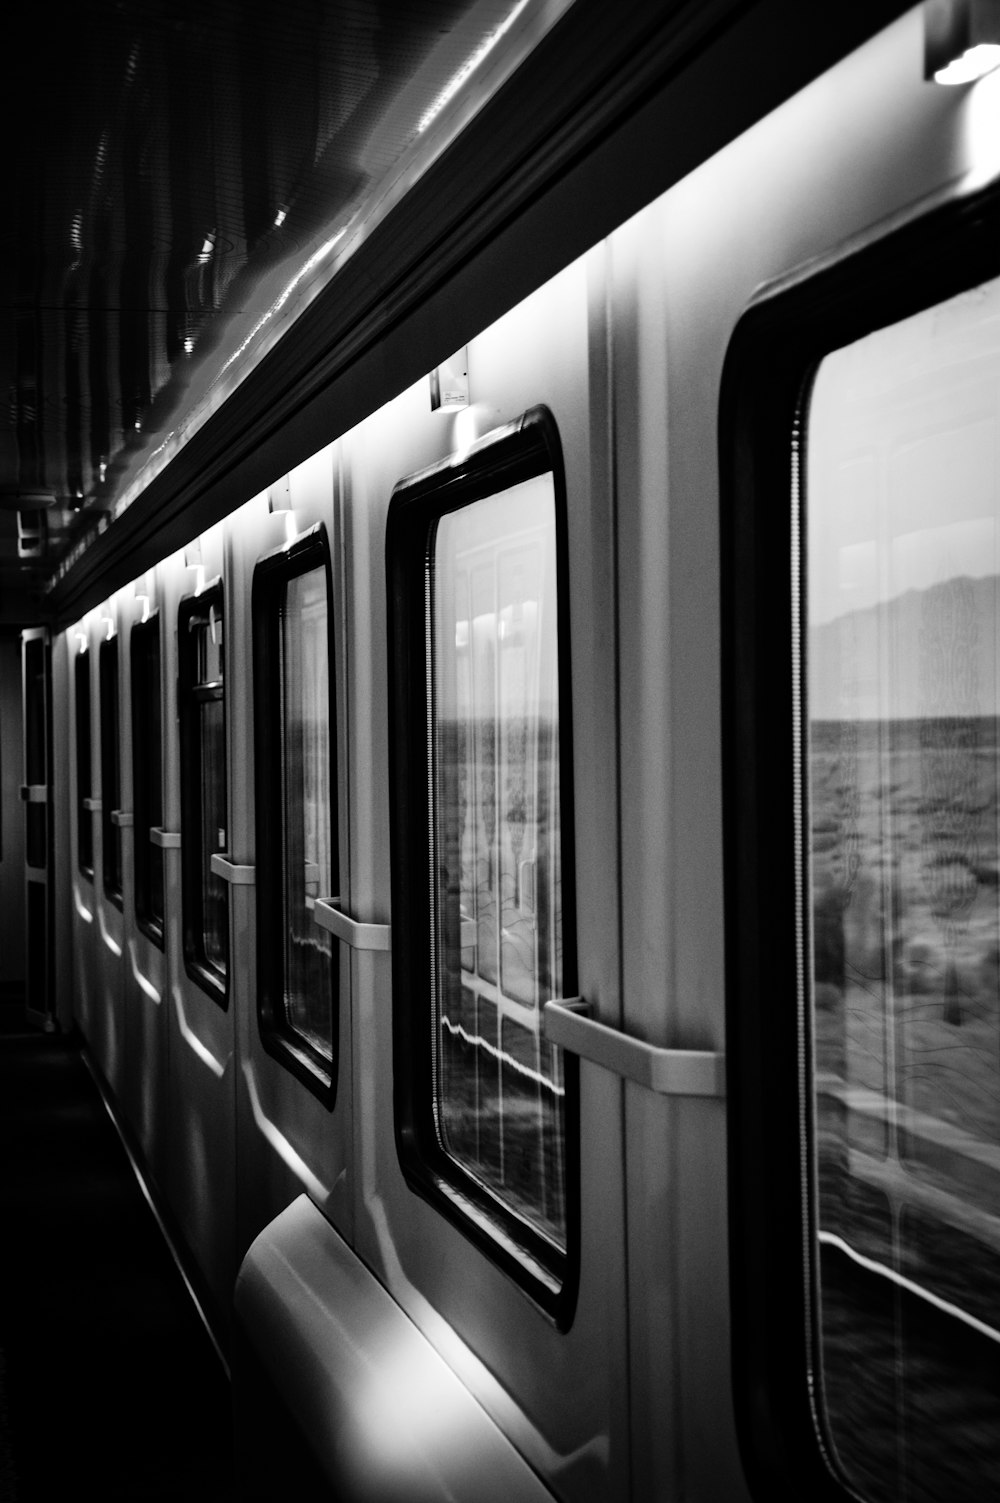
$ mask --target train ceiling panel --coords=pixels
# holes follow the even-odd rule
[[[282,4],[211,0],[86,0],[69,9],[25,11],[19,34],[10,173],[14,195],[0,232],[5,325],[0,345],[0,380],[8,397],[0,430],[0,612],[8,621],[24,614],[69,547],[103,522],[148,460],[198,403],[206,403],[229,357],[257,330],[292,275],[335,227],[347,225],[416,141],[424,117],[461,66],[510,17],[513,0],[354,0],[349,4],[286,0]]]

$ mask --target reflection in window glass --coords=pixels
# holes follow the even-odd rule
[[[433,675],[429,730],[433,782],[431,820],[432,958],[435,1040],[435,1119],[442,1148],[483,1186],[560,1249],[565,1249],[564,1092],[560,1055],[541,1035],[541,1011],[545,1001],[562,995],[559,738],[554,491],[550,474],[441,516],[432,535],[427,568],[429,652]]]
[[[78,864],[81,871],[88,876],[93,876],[93,840],[91,811],[85,807],[84,801],[91,797],[91,715],[90,656],[88,652],[80,652],[74,662],[76,733],[76,773]]]
[[[135,897],[136,913],[140,924],[158,940],[162,937],[164,916],[163,873],[163,850],[150,842],[150,828],[162,826],[162,728],[159,618],[154,617],[132,628],[131,647]]]
[[[24,653],[26,720],[26,782],[30,785],[41,785],[46,783],[45,704],[45,670],[46,650],[44,640],[40,637],[34,637],[25,642]]]
[[[194,976],[222,999],[228,965],[228,891],[225,881],[211,871],[211,855],[227,850],[227,792],[225,747],[223,614],[221,586],[183,601],[179,621],[180,703],[182,730],[182,829],[185,959]]]
[[[47,785],[46,726],[45,702],[46,692],[46,645],[42,637],[31,637],[24,646],[25,702],[25,765],[26,781],[29,786]],[[47,803],[28,802],[26,806],[26,860],[28,865],[40,869],[45,867],[47,852]]]
[[[101,781],[102,785],[102,826],[103,848],[102,873],[105,894],[120,905],[122,891],[122,852],[120,827],[112,822],[112,813],[120,809],[119,691],[118,686],[118,640],[116,636],[101,643],[99,654]]]
[[[211,871],[211,855],[226,850],[226,796],[224,710],[221,698],[208,698],[199,703],[200,770],[201,898],[204,959],[221,972],[226,967],[228,944],[227,889],[224,881]]]
[[[313,920],[316,897],[336,896],[331,834],[329,724],[330,720],[326,568],[318,568],[288,580],[280,620],[280,647],[282,698],[282,784],[284,847],[284,1006],[287,1025],[327,1059],[333,1061],[333,1002],[332,937]]]
[[[839,350],[821,362],[809,409],[805,514],[807,619],[805,624],[808,884],[812,927],[808,1022],[812,1044],[819,1373],[826,1440],[848,1482],[873,1503],[980,1503],[1000,1478],[1000,725],[1000,480],[996,460],[1000,430],[1000,283],[991,283]]]

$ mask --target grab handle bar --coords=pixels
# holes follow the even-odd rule
[[[589,1003],[578,997],[545,1002],[543,1013],[543,1029],[546,1039],[562,1048],[659,1094],[676,1096],[722,1097],[725,1093],[725,1057],[721,1052],[661,1048],[621,1032],[588,1016]]]
[[[391,926],[387,924],[360,923],[342,912],[339,897],[316,898],[313,910],[314,921],[337,938],[351,947],[360,950],[387,951],[391,949]]]
[[[255,866],[233,863],[224,853],[216,852],[211,854],[210,863],[211,872],[231,885],[240,886],[251,886],[255,884]]]

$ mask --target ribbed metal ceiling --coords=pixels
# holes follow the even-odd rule
[[[411,144],[422,113],[475,47],[510,12],[511,4],[452,0],[353,0],[347,4],[284,0],[282,4],[202,0],[82,0],[73,7],[22,11],[9,142],[12,190],[0,232],[4,316],[0,378],[9,397],[0,433],[0,615],[9,620],[30,612],[30,596],[82,531],[97,524],[117,494],[268,307],[289,267],[298,265],[318,235],[347,220]],[[44,514],[44,536],[37,559],[18,557],[18,516],[24,533]]]

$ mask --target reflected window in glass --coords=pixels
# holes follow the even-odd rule
[[[24,643],[25,706],[25,771],[27,785],[36,787],[47,785],[46,707],[48,655],[47,644],[41,636],[35,635]],[[25,858],[28,866],[43,870],[47,864],[48,800],[41,802],[30,801],[25,805],[26,837]]]
[[[331,826],[329,725],[330,721],[327,594],[325,569],[316,569],[287,581],[280,618],[282,705],[282,797],[284,825],[285,918],[284,1010],[288,1027],[331,1061],[333,1057],[333,1012],[332,937],[314,921],[315,900],[333,894]]]
[[[78,865],[81,872],[89,878],[93,878],[93,816],[84,803],[92,797],[92,786],[90,653],[85,651],[77,654],[74,663],[76,793]]]
[[[429,658],[434,686],[429,726],[432,790],[432,990],[435,1024],[435,1114],[442,1147],[463,1168],[561,1250],[565,1248],[564,1093],[560,1054],[541,1034],[543,1002],[562,995],[559,721],[554,497],[551,476],[540,476],[439,518],[427,559]]]
[[[121,801],[118,661],[118,638],[114,636],[102,643],[99,652],[101,788],[101,817],[103,852],[102,873],[105,895],[119,907],[122,901],[122,847],[121,828],[112,821],[112,813],[119,810]]]
[[[211,855],[227,850],[227,794],[224,685],[223,600],[221,585],[215,585],[200,595],[182,600],[178,620],[179,704],[181,739],[181,788],[184,951],[188,972],[224,1007],[228,973],[228,890],[226,882],[211,870]]]

